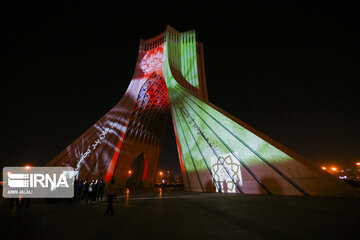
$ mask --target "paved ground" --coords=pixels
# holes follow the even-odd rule
[[[192,193],[180,192],[166,193],[142,192],[128,197],[122,196],[114,202],[115,212],[114,216],[105,215],[106,203],[98,203],[88,204],[64,201],[56,203],[50,203],[36,199],[31,202],[28,209],[10,210],[8,199],[0,201],[0,239],[100,239],[200,239],[325,239],[360,239],[360,199],[342,198],[293,197],[273,196],[240,195],[207,193]]]

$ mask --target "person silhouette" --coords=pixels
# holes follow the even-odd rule
[[[108,214],[113,215],[114,213],[113,205],[113,201],[115,197],[117,194],[117,186],[115,185],[115,181],[113,178],[110,183],[110,185],[108,189],[108,202],[107,209],[105,213],[106,214]]]
[[[95,182],[93,179],[89,186],[88,191],[88,196],[87,203],[89,200],[91,204],[93,200],[93,196],[95,187]]]
[[[103,197],[104,190],[105,184],[102,178],[99,183],[98,189],[97,200],[98,201],[102,201]]]
[[[86,203],[88,199],[89,180],[87,178],[83,184],[83,187],[81,201],[85,200]]]

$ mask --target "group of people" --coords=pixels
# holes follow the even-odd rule
[[[74,181],[74,199],[79,201],[88,203],[89,202],[100,202],[104,200],[104,195],[105,183],[103,179],[99,180],[93,180],[90,182],[87,178],[84,182],[81,178]],[[114,215],[113,202],[118,193],[118,187],[115,183],[115,179],[111,179],[108,186],[106,191],[107,199],[107,208],[105,214]],[[24,208],[28,208],[30,202],[30,198],[11,198],[10,204],[10,208],[18,210],[24,206]]]
[[[81,202],[86,202],[86,203],[95,201],[99,202],[103,201],[104,193],[105,183],[102,178],[99,182],[99,180],[92,180],[91,182],[87,179],[84,181],[81,179],[74,181],[74,198]],[[112,205],[114,199],[117,194],[117,187],[115,184],[115,180],[111,178],[110,184],[107,189],[107,209],[105,213],[106,214],[114,215],[112,214],[114,214],[113,205],[113,203]]]
[[[76,200],[83,202],[89,202],[102,201],[104,193],[105,183],[102,178],[99,182],[99,180],[92,180],[91,182],[87,179],[84,181],[81,179],[74,181],[74,195]]]

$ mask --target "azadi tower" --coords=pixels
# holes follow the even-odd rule
[[[145,188],[153,185],[155,178],[165,124],[168,116],[171,115],[176,138],[179,160],[185,187],[187,191],[256,194],[323,196],[351,196],[356,194],[351,187],[319,169],[310,162],[221,109],[208,101],[204,68],[203,49],[202,43],[196,41],[195,30],[181,33],[167,25],[166,30],[155,38],[140,41],[138,57],[133,77],[126,92],[119,102],[106,114],[50,162],[49,166],[71,166],[78,170],[80,179],[104,179],[108,181],[113,177],[121,187],[125,187],[129,179]],[[128,174],[134,161],[137,163],[133,173]]]

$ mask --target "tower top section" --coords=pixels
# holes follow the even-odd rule
[[[141,39],[140,46],[140,50],[144,56],[141,63],[142,68],[151,71],[152,67],[160,65],[166,67],[168,62],[169,69],[178,83],[200,98],[208,99],[206,84],[204,64],[203,45],[201,42],[197,42],[196,39],[195,30],[186,31],[182,33],[167,25],[165,31],[154,37],[146,40]]]

